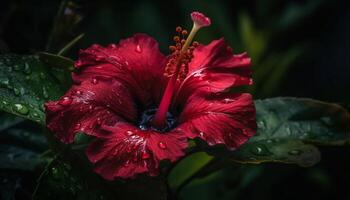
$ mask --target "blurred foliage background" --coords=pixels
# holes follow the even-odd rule
[[[292,0],[288,1],[270,0],[220,0],[215,1],[205,0],[151,1],[144,0],[124,1],[101,0],[97,1],[77,0],[66,3],[66,7],[60,10],[61,0],[0,0],[0,52],[26,54],[42,51],[57,53],[76,59],[78,50],[96,43],[105,45],[116,42],[137,32],[146,33],[158,39],[162,53],[168,53],[167,48],[175,31],[175,27],[179,25],[190,28],[189,13],[194,10],[201,11],[212,18],[212,26],[201,31],[196,40],[205,43],[223,36],[237,54],[246,50],[252,58],[253,63],[255,86],[250,89],[256,99],[278,96],[310,97],[326,101],[335,102],[348,106],[350,101],[348,90],[350,86],[349,76],[350,72],[350,0]],[[323,157],[321,163],[311,168],[302,168],[290,165],[269,164],[256,166],[249,165],[224,169],[207,177],[198,179],[184,189],[180,196],[184,199],[267,199],[275,198],[292,199],[305,199],[309,197],[316,199],[350,199],[350,150],[346,148],[338,148],[322,147]],[[72,40],[77,42],[72,49],[60,50]],[[56,15],[60,11],[61,15]]]

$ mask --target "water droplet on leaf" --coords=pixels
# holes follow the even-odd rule
[[[26,63],[24,65],[24,73],[27,74],[31,74],[31,70],[29,65],[30,64]]]
[[[18,113],[24,115],[28,114],[29,112],[28,108],[25,106],[21,104],[14,104],[13,106],[13,110]]]
[[[256,145],[251,148],[251,152],[256,155],[261,156],[267,156],[272,154],[267,148],[265,145],[259,144],[257,145]]]
[[[46,88],[44,85],[42,89],[43,95],[43,96],[45,99],[49,98],[49,96],[47,88]]]

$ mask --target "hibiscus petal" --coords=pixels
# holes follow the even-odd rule
[[[166,61],[166,57],[159,51],[158,44],[153,38],[144,34],[135,34],[134,36],[120,41],[120,44],[112,44],[107,47],[103,47],[99,45],[93,45],[89,48],[80,52],[79,59],[76,63],[76,66],[79,70],[74,74],[73,79],[74,81],[79,82],[101,76],[104,77],[112,77],[119,80],[119,81],[127,86],[143,105],[147,105],[151,102],[158,102],[160,98],[166,82],[166,80],[163,74]]]
[[[116,124],[113,127],[109,126],[102,127],[107,131],[113,133],[107,138],[99,139],[90,145],[87,150],[87,155],[90,161],[95,164],[95,171],[106,179],[111,180],[118,177],[123,178],[133,178],[137,175],[143,173],[147,173],[151,176],[157,175],[159,170],[159,160],[169,160],[173,162],[185,154],[183,151],[187,146],[187,140],[185,135],[174,131],[164,134],[150,130],[146,131],[141,130],[130,124],[121,122]]]
[[[255,107],[251,95],[246,93],[241,94],[226,94],[214,95],[205,97],[194,94],[188,100],[179,118],[179,124],[178,129],[182,130],[189,138],[199,137],[205,141],[210,145],[221,144],[225,144],[229,149],[234,149],[240,146],[256,133]]]
[[[97,82],[84,81],[79,85],[73,85],[71,89],[59,100],[46,103],[46,116],[47,126],[63,143],[72,143],[77,132],[83,131],[88,134],[98,136],[103,136],[105,133],[99,129],[102,124],[110,124],[112,125],[121,120],[132,121],[136,121],[137,117],[137,111],[132,98],[129,92],[122,84],[115,80],[111,79],[104,79],[100,78]]]
[[[201,45],[196,48],[193,53],[193,57],[189,65],[189,72],[186,78],[180,85],[176,96],[182,99],[185,99],[194,93],[210,94],[220,92],[230,87],[235,87],[245,85],[251,85],[253,82],[251,76],[250,63],[250,59],[245,53],[237,55],[232,54],[232,50],[226,44],[223,39],[212,41],[208,46]]]

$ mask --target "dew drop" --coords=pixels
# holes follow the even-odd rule
[[[129,166],[130,161],[128,159],[124,164],[125,167]]]
[[[42,71],[39,75],[41,79],[45,79],[46,77],[46,76]]]
[[[20,90],[18,88],[14,88],[13,90],[15,95],[18,96],[20,95]]]
[[[288,152],[289,155],[293,155],[294,156],[299,155],[303,153],[301,150],[292,150]]]
[[[142,49],[140,45],[138,44],[135,49],[136,52],[138,53],[142,53]]]
[[[159,148],[164,149],[168,148],[167,147],[165,143],[161,142],[158,143]]]
[[[27,115],[29,112],[28,108],[25,106],[21,104],[14,104],[13,106],[13,110],[18,113],[23,115]]]
[[[134,133],[132,131],[128,130],[127,132],[126,130],[126,134],[129,136],[132,136]]]
[[[80,129],[81,128],[81,124],[79,123],[77,123],[74,128],[76,129]]]
[[[9,79],[7,78],[1,78],[0,80],[0,84],[4,86],[8,86],[9,84]]]
[[[31,74],[31,72],[32,72],[30,67],[28,63],[25,63],[24,68],[24,73],[27,74]]]
[[[97,118],[96,123],[99,127],[102,123],[102,122],[101,118]]]
[[[76,93],[77,95],[81,95],[83,92],[79,90],[77,90]]]
[[[49,98],[49,96],[47,88],[44,86],[43,86],[42,90],[43,96],[45,99]]]
[[[20,70],[20,66],[18,65],[14,65],[14,69],[15,71],[19,71]]]
[[[59,102],[60,105],[67,106],[71,104],[72,103],[72,99],[69,97],[63,97]]]
[[[142,152],[142,154],[141,158],[145,160],[146,159],[150,158],[150,154],[146,152]]]
[[[98,80],[95,78],[94,78],[90,81],[94,84],[98,84]]]
[[[261,156],[267,156],[272,154],[267,148],[267,147],[261,144],[259,144],[251,148],[251,152],[256,155]]]
[[[116,48],[117,46],[114,44],[109,44],[108,47],[112,48]]]
[[[200,132],[199,134],[201,138],[205,138],[206,136],[207,135],[203,132]]]
[[[221,101],[226,104],[231,103],[235,101],[234,99],[226,98]]]

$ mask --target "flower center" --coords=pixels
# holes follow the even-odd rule
[[[156,127],[151,124],[153,123],[151,123],[157,111],[156,107],[152,109],[149,109],[144,111],[142,114],[140,119],[138,125],[141,130],[146,130],[151,129],[160,132],[166,132],[170,131],[173,127],[175,127],[176,122],[176,118],[172,113],[168,112],[166,113],[166,117],[165,122],[163,127]]]
[[[174,93],[177,80],[182,81],[186,76],[188,72],[188,64],[191,60],[193,56],[192,54],[194,49],[199,44],[196,42],[192,42],[196,34],[200,28],[211,25],[210,19],[201,13],[197,12],[193,12],[191,15],[192,20],[194,23],[191,31],[186,39],[184,38],[187,34],[187,30],[183,30],[180,26],[176,28],[178,35],[174,37],[174,41],[176,42],[176,46],[170,46],[170,50],[173,52],[170,59],[165,68],[165,76],[169,77],[169,80],[161,101],[160,104],[152,121],[152,125],[160,129],[166,126],[167,113]]]

